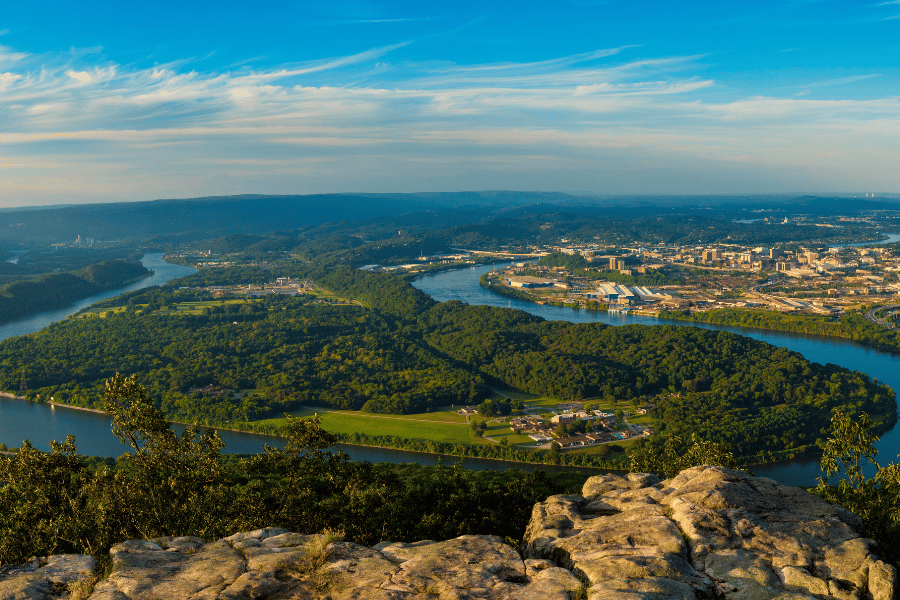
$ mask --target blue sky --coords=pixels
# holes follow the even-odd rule
[[[439,6],[418,2],[154,2],[139,6],[103,1],[4,5],[0,21],[0,206],[254,193],[395,192],[513,189],[620,194],[693,194],[847,192],[900,193],[900,2],[841,2],[825,0],[772,0],[754,3],[590,0],[559,2],[451,2]]]

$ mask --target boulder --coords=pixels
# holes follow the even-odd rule
[[[644,474],[593,476],[584,485],[581,495],[557,495],[535,505],[523,541],[524,557],[496,536],[470,534],[449,540],[408,543],[384,542],[368,548],[328,535],[302,535],[273,527],[240,533],[209,543],[191,536],[126,541],[111,548],[112,573],[91,592],[91,600],[286,600],[290,599],[371,600],[569,600],[586,597],[590,600],[792,600],[809,599],[900,600],[897,571],[878,558],[875,544],[861,535],[862,524],[856,516],[803,490],[727,468],[705,466],[689,469],[666,481]],[[0,569],[0,600],[44,600],[68,598],[80,581],[91,578],[96,565],[91,557],[63,555]]]
[[[549,560],[589,582],[589,599],[723,598],[730,600],[786,598],[814,598],[896,600],[899,594],[896,569],[878,559],[875,543],[861,535],[862,525],[858,517],[800,488],[785,486],[766,478],[753,477],[741,471],[720,467],[703,466],[689,469],[666,481],[642,474],[591,477],[583,486],[583,496],[556,496],[536,505],[524,539],[526,560]]]
[[[89,585],[97,564],[93,557],[81,555],[55,555],[44,559],[33,558],[23,565],[7,565],[0,569],[0,600],[48,600],[58,598],[68,598],[78,583],[84,581]]]

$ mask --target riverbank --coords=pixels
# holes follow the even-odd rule
[[[794,315],[759,309],[737,308],[726,308],[700,312],[676,311],[661,311],[657,317],[663,319],[756,329],[764,331],[781,331],[850,340],[860,345],[892,353],[900,353],[900,333],[874,324],[858,313],[845,314],[839,321],[833,321],[828,317],[812,315]]]
[[[835,321],[832,317],[819,315],[791,314],[769,310],[748,308],[723,308],[706,311],[618,309],[614,311],[605,303],[591,300],[564,302],[538,298],[526,292],[513,289],[498,282],[491,278],[491,271],[480,275],[479,286],[497,295],[541,306],[552,306],[600,312],[618,312],[669,320],[753,329],[764,331],[779,331],[814,335],[823,337],[851,340],[861,345],[893,353],[900,353],[900,332],[875,324],[857,312],[852,312]]]
[[[510,465],[510,468],[516,468],[516,465],[525,465],[535,467],[539,467],[562,468],[583,471],[601,473],[614,473],[623,474],[629,472],[625,469],[610,467],[582,466],[555,463],[537,462],[529,462],[508,460],[500,458],[491,458],[474,456],[460,455],[410,450],[400,450],[404,452],[417,455],[458,460],[463,460],[470,459],[478,461],[488,461],[492,463],[504,463]],[[366,448],[382,450],[399,450],[391,447],[367,444],[350,444],[343,442],[338,442],[335,446],[349,446],[353,448]],[[620,468],[625,465],[619,465]]]
[[[407,447],[401,448],[387,444],[374,442],[352,443],[339,439],[334,448],[347,452],[354,461],[397,463],[412,463],[428,465],[466,461],[466,468],[478,470],[504,470],[508,469],[562,471],[620,472],[627,466],[621,463],[604,465],[570,464],[562,451],[558,461],[534,460],[509,460],[502,455],[476,456],[471,453],[437,452]],[[47,440],[61,440],[71,433],[79,441],[89,435],[90,443],[85,450],[79,443],[79,451],[83,456],[115,457],[129,450],[109,430],[109,416],[102,411],[58,403],[31,401],[12,393],[2,392],[0,396],[5,400],[19,406],[33,416],[28,422],[42,423],[38,428],[47,434]],[[226,453],[251,455],[263,452],[263,445],[283,447],[287,439],[271,430],[263,432],[252,428],[240,428],[218,427],[208,424],[201,427],[215,429],[226,443]],[[12,437],[8,431],[0,440],[9,445],[19,446],[29,436],[39,449],[44,447],[43,438],[36,440],[26,427],[21,430],[21,437]],[[97,448],[94,443],[101,429],[109,441],[107,449]],[[176,421],[169,421],[179,433],[187,424]],[[3,413],[15,415],[17,408],[10,412]],[[45,415],[40,418],[36,412]]]
[[[123,287],[146,278],[151,277],[155,274],[140,263],[116,260],[100,262],[76,271],[46,275],[41,277],[13,282],[0,287],[0,324],[16,321],[50,310],[59,309],[103,292]]]

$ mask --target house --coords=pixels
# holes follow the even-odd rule
[[[573,423],[576,419],[575,415],[570,413],[565,413],[558,415],[554,415],[551,419],[551,423],[556,424],[568,424]]]

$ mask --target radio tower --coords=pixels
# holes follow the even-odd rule
[[[25,391],[27,390],[27,386],[25,376],[24,369],[22,369],[21,374],[20,391]]]

